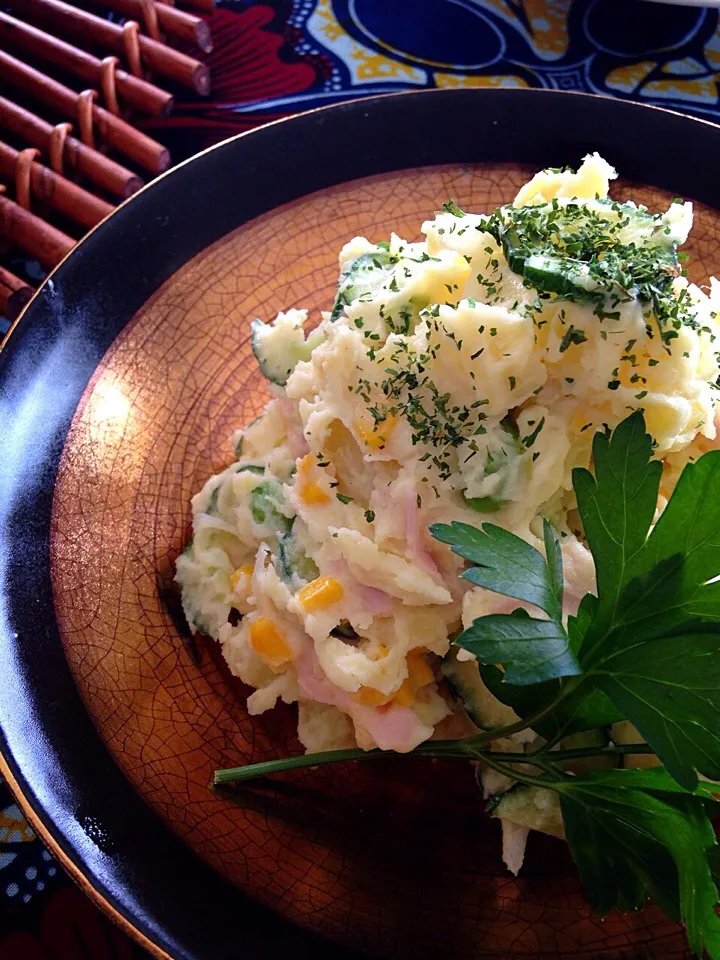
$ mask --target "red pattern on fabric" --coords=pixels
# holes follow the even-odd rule
[[[209,19],[214,45],[213,51],[202,59],[211,69],[212,89],[210,103],[240,103],[292,94],[308,89],[319,77],[314,66],[294,55],[283,35],[264,28],[273,20],[274,12],[269,6],[257,5],[240,11],[219,7]],[[191,107],[197,112],[199,107],[196,101]],[[183,109],[184,104],[177,104],[176,111]]]

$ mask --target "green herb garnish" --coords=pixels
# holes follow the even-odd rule
[[[597,913],[641,907],[648,896],[685,924],[691,949],[720,960],[720,918],[714,868],[720,857],[709,816],[718,808],[720,771],[720,578],[720,451],[710,451],[686,466],[661,517],[652,529],[661,471],[639,410],[610,433],[596,433],[593,444],[593,472],[577,468],[572,476],[579,513],[596,568],[597,595],[588,594],[564,627],[562,562],[559,544],[548,523],[544,522],[544,554],[501,527],[486,523],[479,529],[464,523],[433,524],[429,531],[469,563],[461,576],[473,583],[531,605],[545,616],[533,616],[524,609],[478,618],[452,641],[476,655],[487,688],[520,716],[517,721],[461,739],[426,741],[408,755],[475,760],[521,783],[545,788],[558,794],[566,837],[590,903]],[[215,786],[294,768],[353,759],[381,759],[400,754],[352,749],[287,758],[215,772]],[[646,742],[565,748],[565,738],[573,732],[603,727],[622,718],[632,722]],[[563,764],[579,757],[614,757],[644,753],[655,754],[662,765],[649,770],[611,769],[572,774]],[[490,750],[492,742],[530,728],[544,738],[528,753]]]
[[[688,292],[674,293],[673,281],[680,273],[677,245],[662,214],[652,215],[643,208],[610,200],[597,200],[592,204],[576,201],[563,203],[553,200],[548,203],[523,207],[501,206],[478,228],[490,233],[502,247],[511,270],[524,277],[526,285],[562,300],[591,303],[599,319],[619,317],[618,305],[635,300],[648,304],[654,314],[663,342],[669,343],[683,324],[696,327],[698,323]],[[584,341],[570,339],[564,346]]]
[[[449,200],[442,204],[442,209],[447,212],[457,217],[464,217],[465,213],[457,204],[452,198],[447,199]]]

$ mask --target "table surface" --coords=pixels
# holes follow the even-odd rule
[[[428,87],[521,86],[584,91],[665,106],[720,122],[720,14],[709,7],[656,5],[637,0],[364,0],[233,0],[221,4],[210,19],[216,49],[204,58],[212,70],[213,91],[209,100],[188,99],[179,91],[176,109],[167,121],[145,125],[180,160],[217,141],[288,114],[360,96]],[[6,788],[0,783],[0,960],[138,960],[145,955],[100,915],[68,879],[29,828]]]

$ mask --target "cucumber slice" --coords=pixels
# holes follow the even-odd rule
[[[509,502],[502,495],[507,485],[508,479],[512,472],[511,468],[519,456],[525,451],[519,438],[517,427],[509,418],[505,418],[500,424],[501,429],[493,440],[493,446],[488,445],[484,467],[482,469],[482,478],[500,474],[498,486],[493,494],[477,497],[468,497],[466,491],[462,491],[463,504],[481,514],[493,513],[505,506]]]
[[[324,333],[319,329],[312,331],[305,339],[302,327],[288,322],[285,315],[281,314],[272,324],[267,324],[257,318],[251,322],[250,341],[252,350],[258,362],[261,372],[271,382],[279,386],[284,386],[298,362],[309,360],[313,349],[324,340]]]
[[[393,256],[386,247],[378,244],[375,250],[364,253],[347,263],[340,274],[336,296],[330,316],[331,321],[336,321],[342,313],[345,307],[360,297],[374,294],[388,279],[398,258]]]
[[[531,830],[535,830],[561,839],[565,837],[564,829],[558,794],[546,788],[517,783],[503,793],[491,798],[486,804],[486,812],[493,816]]]
[[[284,504],[284,498],[281,484],[272,478],[262,482],[251,491],[249,499],[249,505],[251,514],[256,523],[267,526],[276,531],[278,535],[289,532],[293,521],[281,512],[280,506]]]
[[[312,559],[308,557],[300,547],[295,536],[290,531],[279,538],[276,555],[278,572],[281,578],[287,583],[291,583],[295,575],[299,580],[308,581],[318,576],[319,572],[317,567]]]
[[[488,730],[515,722],[518,718],[512,708],[500,702],[488,689],[481,678],[477,662],[473,660],[458,660],[456,651],[452,649],[441,665],[441,672],[447,683],[453,697],[466,712],[474,724],[479,728]]]
[[[603,296],[613,293],[622,299],[627,298],[627,293],[619,285],[615,285],[613,290],[607,290],[607,283],[602,284],[591,275],[587,264],[568,257],[556,257],[539,254],[531,254],[525,261],[523,267],[523,278],[532,286],[541,291],[555,294],[561,297],[574,296],[579,299],[593,298],[599,293]]]
[[[493,513],[505,506],[508,501],[498,497],[493,496],[477,497],[467,497],[463,490],[462,496],[464,505],[479,513],[486,514]]]

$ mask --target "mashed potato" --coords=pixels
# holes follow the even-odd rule
[[[427,533],[431,522],[492,520],[541,549],[541,518],[549,519],[562,542],[568,613],[593,586],[593,562],[582,539],[571,482],[572,468],[589,465],[593,433],[617,425],[632,409],[643,408],[656,455],[665,462],[660,511],[684,463],[715,442],[718,365],[715,346],[720,288],[713,279],[707,293],[687,282],[677,265],[676,249],[692,225],[691,205],[676,203],[660,214],[606,199],[614,170],[595,154],[576,171],[542,171],[523,187],[514,203],[488,215],[465,213],[452,204],[422,225],[422,242],[351,240],[340,253],[340,276],[333,310],[307,335],[305,311],[289,309],[269,325],[252,322],[253,349],[274,393],[261,416],[234,436],[235,461],[223,472],[210,478],[193,500],[193,539],[176,563],[185,612],[190,626],[219,640],[231,671],[256,690],[247,701],[251,714],[271,709],[278,700],[299,704],[299,736],[311,751],[351,746],[407,751],[458,721],[460,712],[439,671],[454,633],[479,615],[511,609],[518,603],[458,579],[462,561]]]

